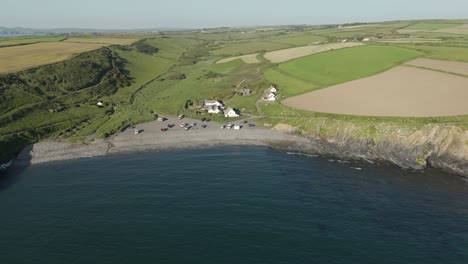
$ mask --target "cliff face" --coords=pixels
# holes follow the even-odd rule
[[[325,137],[312,133],[305,134],[312,139],[311,144],[303,144],[294,146],[290,145],[277,146],[283,149],[296,150],[314,154],[331,155],[346,159],[362,159],[389,162],[406,169],[412,169],[421,170],[429,166],[441,169],[448,172],[468,177],[468,132],[460,127],[437,125],[429,125],[411,132],[396,130],[376,136],[363,137],[355,136],[355,127],[343,127],[339,129],[332,135]],[[277,128],[284,130],[284,124]],[[287,131],[294,131],[290,126]]]

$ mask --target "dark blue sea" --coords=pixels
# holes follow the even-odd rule
[[[31,166],[21,171],[14,172],[0,178],[0,264],[27,263],[63,264],[68,263],[240,263],[446,263],[468,263],[468,183],[464,179],[437,171],[417,172],[404,171],[394,167],[336,161],[329,158],[305,156],[275,151],[262,147],[217,147],[215,148],[118,155]]]

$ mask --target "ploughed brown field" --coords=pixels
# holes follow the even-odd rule
[[[447,61],[435,60],[431,59],[419,58],[406,63],[408,65],[427,68],[432,69],[458,74],[467,75],[468,77],[468,63],[458,62]]]
[[[35,44],[0,48],[0,61],[9,63],[0,63],[0,73],[13,72],[41,65],[54,63],[59,61],[63,61],[81,53],[97,49],[108,45],[89,43],[77,43],[55,42],[44,42]]]
[[[299,109],[321,112],[340,114],[376,116],[423,117],[451,116],[468,114],[468,78],[460,76],[412,67],[401,66],[371,77],[345,83],[287,99],[281,102],[285,105]]]

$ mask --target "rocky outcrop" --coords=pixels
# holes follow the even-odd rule
[[[352,129],[342,129],[332,136],[325,137],[321,137],[317,135],[307,135],[312,138],[311,143],[305,144],[287,145],[275,144],[276,148],[294,151],[299,151],[312,154],[331,155],[344,159],[360,159],[377,161],[391,163],[406,169],[422,170],[429,166],[440,169],[452,173],[468,177],[468,132],[459,127],[452,126],[430,125],[411,133],[400,133],[398,130],[391,133],[374,137],[358,137],[354,135]]]

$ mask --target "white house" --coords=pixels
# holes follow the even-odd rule
[[[214,114],[218,114],[221,110],[220,111],[220,107],[214,105],[209,108],[208,109],[208,113]]]
[[[270,101],[276,101],[277,97],[274,93],[270,93],[267,97],[267,99],[265,100]]]
[[[237,111],[230,107],[228,108],[225,110],[224,109],[224,113],[225,117],[238,117],[239,115]]]
[[[362,40],[362,41],[367,42],[371,40],[371,38],[369,37],[367,37]]]
[[[267,92],[270,93],[277,93],[278,90],[273,86],[270,86],[270,88],[268,88]]]
[[[97,106],[103,106],[104,105],[102,101],[98,101],[97,104]]]
[[[220,107],[224,105],[222,102],[215,100],[205,100],[203,105],[205,108],[209,108],[213,106]]]

